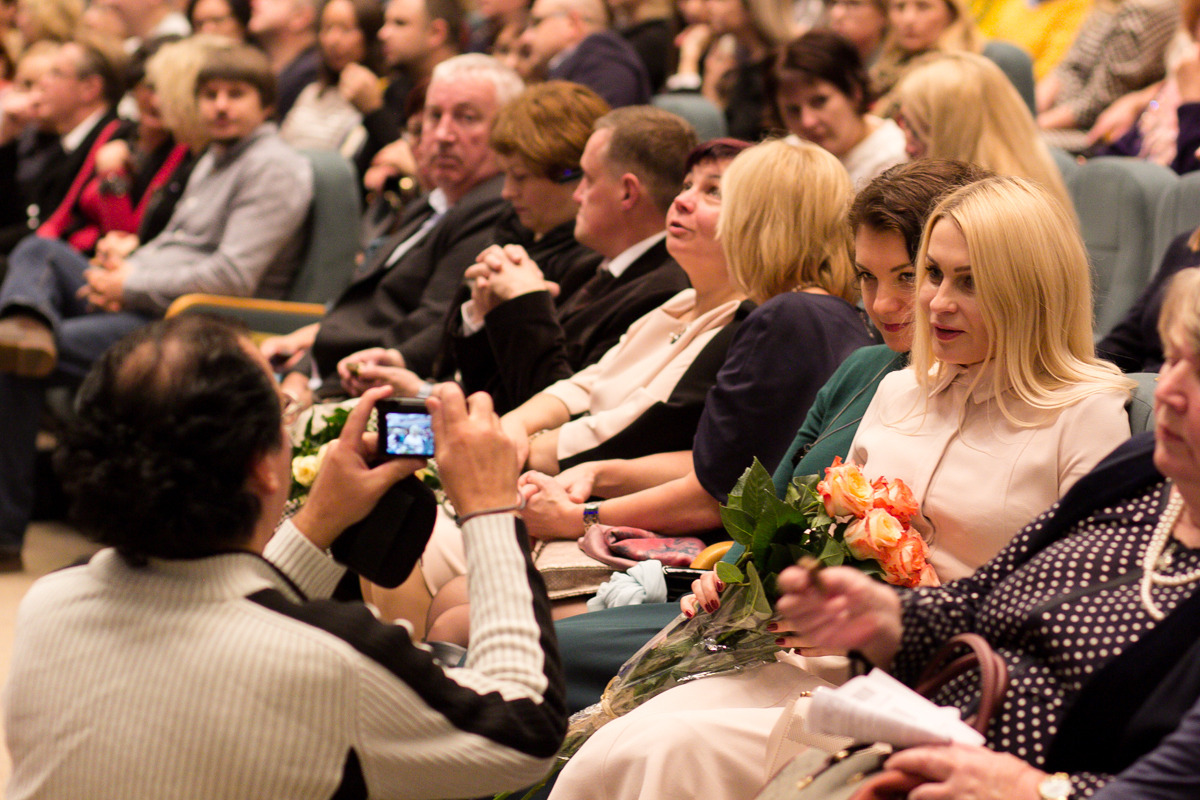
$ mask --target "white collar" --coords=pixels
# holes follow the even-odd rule
[[[79,148],[93,128],[106,113],[107,107],[102,107],[87,117],[68,133],[60,137],[60,144],[65,153],[69,154]]]
[[[665,238],[666,233],[664,231],[653,235],[633,245],[601,266],[611,273],[614,278],[618,277],[643,255]]]
[[[435,188],[427,196],[426,201],[428,204],[438,216],[443,215],[450,208],[450,204],[444,191],[440,188]]]

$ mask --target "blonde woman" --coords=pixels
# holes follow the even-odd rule
[[[922,510],[916,524],[930,541],[940,579],[960,578],[992,558],[1025,522],[1044,510],[1130,434],[1124,405],[1131,382],[1093,356],[1087,257],[1071,216],[1044,190],[1018,177],[989,178],[961,189],[940,203],[927,222],[917,260],[917,295],[912,367],[885,376],[858,429],[850,454],[870,480],[880,476],[901,478],[911,486]],[[561,773],[551,800],[589,797],[590,787],[604,786],[607,798],[672,797],[740,798],[753,795],[786,757],[800,749],[787,735],[793,701],[824,681],[805,669],[811,662],[785,652],[779,661],[743,675],[700,680],[672,689],[598,731]],[[1022,747],[1040,748],[1049,737],[1034,719],[1010,737]],[[713,608],[712,579],[697,587],[706,608]],[[775,762],[768,753],[775,724],[780,724]],[[800,639],[782,631],[780,644],[803,648]]]
[[[223,36],[208,34],[197,34],[185,39],[164,45],[148,60],[146,68],[147,76],[154,87],[159,111],[165,125],[178,141],[185,143],[197,154],[208,145],[208,137],[205,126],[198,113],[195,95],[195,82],[200,70],[211,52],[234,47],[237,42]]]
[[[883,43],[880,54],[871,69],[873,88],[877,96],[882,96],[892,89],[911,60],[930,51],[980,53],[985,43],[964,0],[888,0],[889,32]]]
[[[733,338],[713,390],[709,393],[689,458],[676,461],[674,470],[663,465],[677,453],[632,460],[613,459],[584,462],[553,477],[532,474],[522,480],[536,489],[523,516],[532,535],[544,538],[578,538],[584,530],[585,508],[597,522],[615,525],[632,525],[672,534],[719,528],[718,504],[756,456],[773,470],[788,446],[788,434],[800,426],[817,391],[851,351],[870,343],[866,325],[851,305],[856,298],[849,229],[845,214],[851,198],[849,179],[837,159],[821,148],[806,142],[791,144],[776,140],[753,147],[734,159],[722,180],[723,201],[717,234],[733,279],[760,306],[748,316]],[[585,505],[590,498],[609,498]],[[803,359],[792,357],[800,349]]]
[[[955,159],[969,162],[1001,174],[1028,178],[1041,184],[1068,209],[1073,208],[1067,189],[1027,107],[1001,70],[986,57],[960,52],[931,55],[914,64],[895,89],[893,96],[899,108],[897,119],[908,140],[907,153],[911,159],[926,157]]]

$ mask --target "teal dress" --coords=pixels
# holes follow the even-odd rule
[[[859,348],[847,358],[818,393],[796,437],[774,473],[775,488],[781,496],[794,475],[820,474],[838,456],[845,458],[864,414],[883,377],[906,366],[907,354],[898,354],[882,345]],[[567,701],[571,713],[597,702],[608,682],[621,666],[641,646],[679,614],[678,602],[617,607],[571,617],[555,623],[567,681]],[[735,559],[741,550],[736,544],[726,559]]]

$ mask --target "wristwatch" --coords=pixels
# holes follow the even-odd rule
[[[583,526],[585,534],[591,526],[599,524],[599,508],[602,501],[592,501],[584,504],[583,509]]]
[[[1072,794],[1072,787],[1068,773],[1059,772],[1049,775],[1041,780],[1038,786],[1038,795],[1041,800],[1068,800]]]

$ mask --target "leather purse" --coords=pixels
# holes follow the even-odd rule
[[[886,744],[857,745],[832,754],[810,747],[787,763],[768,783],[755,800],[903,800],[920,782],[908,774],[882,768],[893,748]],[[956,678],[973,670],[979,670],[980,702],[977,711],[965,721],[985,736],[990,722],[1003,703],[1009,680],[1007,665],[992,649],[985,639],[977,634],[966,633],[954,636],[934,655],[917,682],[916,689],[922,695],[929,696]]]

